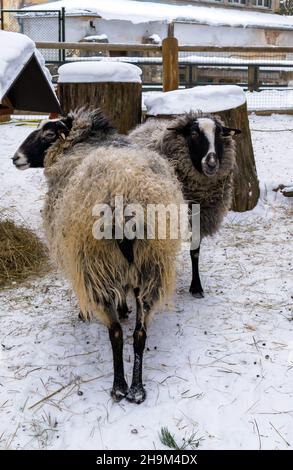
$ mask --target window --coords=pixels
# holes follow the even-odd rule
[[[228,0],[228,3],[232,4],[247,5],[247,6],[252,5],[264,8],[271,8],[271,4],[272,4],[271,0]]]
[[[203,0],[203,2],[215,3],[227,5],[234,5],[245,6],[249,8],[251,8],[255,7],[261,9],[261,8],[272,9],[272,0]],[[202,3],[202,1],[200,0],[192,0],[192,3]]]
[[[252,5],[253,5],[265,8],[271,8],[272,4],[271,0],[251,0]]]
[[[243,5],[247,5],[248,4],[248,0],[228,0],[228,3],[237,4]]]

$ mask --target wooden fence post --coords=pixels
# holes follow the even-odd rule
[[[178,89],[179,83],[179,75],[178,52],[178,40],[173,37],[166,37],[162,42],[162,49],[163,71],[163,91],[165,92],[174,90]]]
[[[248,88],[250,92],[257,91],[259,91],[259,67],[254,65],[249,65],[248,68]]]

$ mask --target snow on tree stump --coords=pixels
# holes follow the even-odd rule
[[[59,69],[58,92],[63,113],[67,113],[75,108],[87,105],[97,108],[100,107],[107,116],[118,131],[125,134],[141,122],[141,106],[142,88],[140,74],[141,76],[141,69],[131,64],[106,61],[89,61],[85,62],[77,62],[63,65]]]
[[[232,207],[231,209],[237,212],[243,212],[253,209],[257,204],[260,194],[250,130],[249,125],[247,107],[245,95],[241,88],[233,85],[200,86],[190,89],[172,91],[167,93],[157,93],[153,98],[150,94],[145,100],[145,104],[147,108],[146,118],[167,119],[171,119],[191,110],[204,112],[220,116],[228,127],[239,129],[241,130],[241,134],[235,137],[237,144],[237,168],[234,175],[234,190]]]

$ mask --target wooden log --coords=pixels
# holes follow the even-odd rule
[[[282,194],[286,197],[291,197],[289,198],[293,197],[293,185],[286,187],[283,188],[281,192],[282,192]]]
[[[172,37],[168,37],[163,40],[162,45],[163,70],[163,91],[165,92],[174,90],[178,89],[179,83],[179,76],[178,53],[178,42],[176,38]]]
[[[96,108],[100,107],[120,133],[126,134],[128,132],[141,122],[141,101],[142,87],[140,83],[103,82],[105,83],[58,83],[58,93],[63,113],[67,113],[74,108],[86,105],[90,105]]]
[[[11,119],[11,114],[5,114],[0,111],[0,123],[9,122]]]
[[[230,127],[240,129],[242,133],[234,137],[237,143],[237,151],[236,155],[237,163],[237,169],[234,176],[234,188],[233,201],[231,209],[237,212],[243,212],[253,209],[257,204],[260,193],[259,185],[255,163],[254,155],[248,118],[247,107],[246,103],[236,108],[213,113],[212,114],[220,116],[224,121],[227,127]],[[155,116],[147,115],[146,118],[169,119],[173,119],[177,116],[171,115],[163,115]]]
[[[9,99],[5,96],[1,99],[3,100],[0,99],[0,121],[1,123],[5,122],[9,122],[11,119],[11,114],[13,114],[13,108],[11,104]]]
[[[283,184],[279,184],[277,187],[273,188],[273,191],[277,193],[279,192],[284,196],[290,198],[292,197],[293,199],[293,184],[289,185],[290,186],[286,186]]]
[[[257,91],[259,91],[259,84],[260,86],[259,79],[259,67],[255,65],[249,65],[248,68],[248,88],[250,92]]]
[[[228,127],[236,128],[241,130],[241,134],[235,137],[237,144],[237,170],[234,177],[234,192],[232,209],[237,212],[243,212],[253,209],[257,204],[260,195],[259,182],[258,180],[250,131],[247,108],[247,104],[246,103],[236,108],[215,113],[214,114],[219,115],[224,121]]]

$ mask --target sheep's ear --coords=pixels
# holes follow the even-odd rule
[[[233,136],[241,133],[241,130],[233,128],[223,127],[222,128],[222,133],[224,137]]]
[[[73,123],[73,116],[69,114],[66,117],[61,119],[60,122],[68,131],[70,131],[72,127]]]
[[[60,139],[65,141],[72,127],[73,119],[69,114],[66,118],[62,118],[61,120],[56,122],[57,130],[57,134]]]

